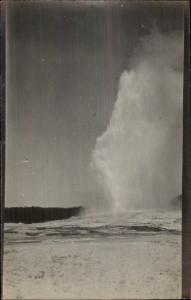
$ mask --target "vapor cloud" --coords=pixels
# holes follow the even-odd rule
[[[155,27],[149,34],[140,40],[139,48],[137,48],[132,58],[129,70],[125,70],[121,75],[119,82],[118,94],[110,121],[104,133],[98,137],[92,155],[91,167],[95,176],[104,192],[104,197],[108,202],[111,208],[115,210],[126,208],[133,209],[156,208],[158,207],[163,208],[170,206],[172,199],[181,193],[182,183],[182,121],[183,99],[183,38],[181,32],[174,32],[171,34],[162,34]]]

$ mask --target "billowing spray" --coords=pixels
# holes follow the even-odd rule
[[[118,95],[113,110],[110,121],[104,133],[98,137],[96,143],[92,156],[91,166],[95,175],[102,186],[106,198],[113,210],[159,208],[164,208],[170,206],[172,199],[181,193],[182,165],[182,121],[183,99],[183,39],[180,33],[176,33],[165,35],[159,32],[155,28],[149,35],[144,37],[140,42],[140,46],[133,58],[131,62],[131,69],[122,73],[119,83]]]

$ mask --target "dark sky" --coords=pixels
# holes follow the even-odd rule
[[[124,69],[130,69],[130,59],[139,44],[140,38],[148,33],[154,24],[164,33],[182,29],[183,15],[183,9],[175,2],[152,2],[142,3],[122,1],[90,1],[24,2],[17,1],[9,3],[7,15],[7,137],[6,200],[6,206],[28,205],[53,206],[67,206],[87,203],[91,201],[101,201],[101,195],[92,178],[89,168],[92,152],[97,138],[105,129],[108,124],[116,98],[119,78]]]

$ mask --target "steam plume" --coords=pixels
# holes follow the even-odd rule
[[[117,99],[115,103],[109,124],[104,133],[98,138],[93,152],[91,165],[96,176],[102,186],[103,190],[111,208],[115,210],[124,208],[137,209],[164,207],[168,207],[172,199],[181,193],[181,189],[182,145],[182,121],[183,93],[182,89],[183,79],[182,63],[183,57],[183,42],[181,33],[163,34],[154,28],[149,35],[141,39],[139,48],[134,55],[131,62],[131,69],[123,72],[120,78]]]

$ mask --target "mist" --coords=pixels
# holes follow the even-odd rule
[[[95,179],[99,185],[103,192],[103,205],[107,204],[110,209],[117,210],[130,209],[165,208],[170,207],[173,199],[181,194],[182,184],[182,124],[183,102],[183,37],[181,32],[172,32],[167,34],[161,33],[155,26],[148,35],[140,39],[139,45],[135,50],[130,63],[130,68],[124,71],[120,76],[117,96],[109,123],[105,131],[97,138],[95,147],[92,154],[91,167]]]

